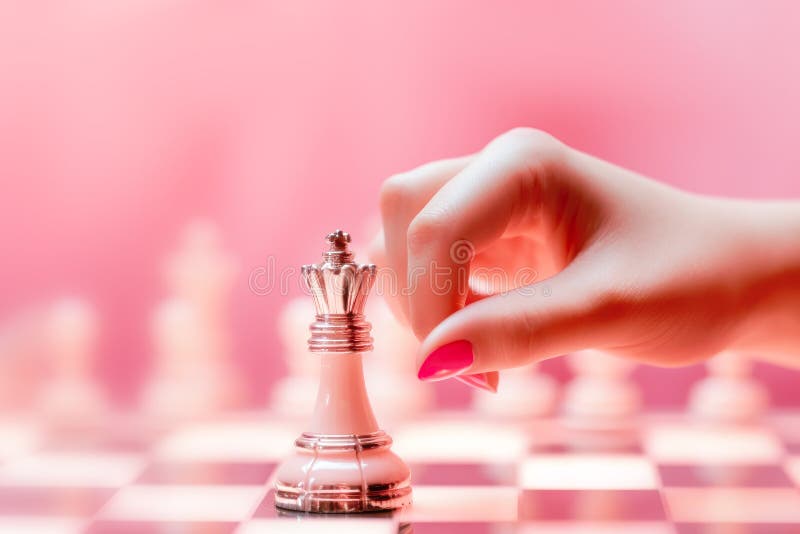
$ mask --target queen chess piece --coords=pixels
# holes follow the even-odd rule
[[[365,303],[375,278],[376,267],[370,264],[356,264],[348,247],[350,235],[338,230],[326,236],[329,246],[321,264],[303,266],[303,276],[312,294],[316,310],[316,319],[310,328],[309,350],[320,357],[320,382],[314,413],[307,431],[296,440],[294,452],[277,470],[275,485],[275,505],[280,508],[304,512],[343,513],[385,511],[403,507],[411,502],[410,472],[405,463],[389,449],[393,440],[377,424],[368,399],[363,375],[362,353],[372,350],[371,327],[363,315]]]

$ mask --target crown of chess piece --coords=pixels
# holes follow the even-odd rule
[[[320,357],[320,383],[315,407],[309,429],[295,441],[294,453],[279,467],[276,477],[275,505],[280,508],[304,512],[341,513],[384,511],[403,507],[411,502],[410,472],[404,462],[390,450],[392,441],[389,435],[379,428],[367,396],[362,367],[362,353],[372,350],[371,326],[362,314],[368,295],[375,279],[376,265],[355,263],[348,247],[350,235],[338,230],[326,236],[329,246],[320,265],[305,265],[302,269],[303,277],[311,292],[316,310],[316,319],[310,327],[309,350]]]

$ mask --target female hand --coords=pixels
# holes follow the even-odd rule
[[[500,370],[591,347],[653,363],[673,366],[699,360],[729,347],[780,353],[800,348],[800,245],[800,207],[791,203],[758,203],[711,198],[680,191],[574,150],[541,131],[517,128],[498,137],[475,155],[434,162],[387,179],[380,193],[384,232],[371,247],[374,262],[387,266],[400,285],[388,300],[422,341],[418,362],[420,380],[439,380],[452,377],[483,389],[496,390]]]

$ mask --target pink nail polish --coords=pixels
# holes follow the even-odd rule
[[[486,373],[477,373],[479,374],[465,375],[460,375],[453,378],[471,387],[495,393],[497,392],[497,388],[491,385],[489,381]]]
[[[420,367],[418,373],[419,380],[431,381],[440,380],[451,377],[466,370],[472,365],[474,358],[471,342],[464,340],[459,340],[444,345],[436,349],[428,355]]]

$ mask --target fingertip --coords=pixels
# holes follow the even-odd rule
[[[418,374],[419,379],[425,381],[431,381],[442,380],[456,376],[468,370],[472,365],[474,361],[474,356],[471,343],[465,340],[458,340],[443,345],[430,352],[424,359],[419,367]]]

